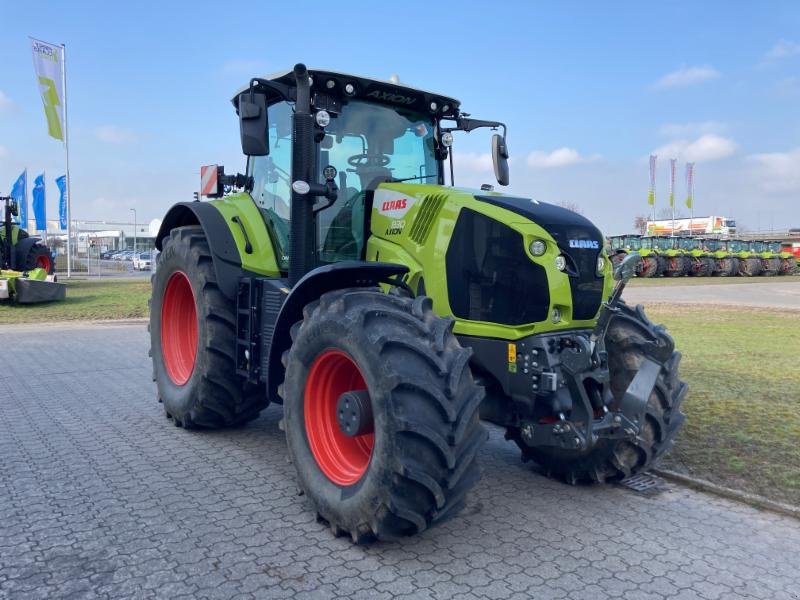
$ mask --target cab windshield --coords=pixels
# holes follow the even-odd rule
[[[329,164],[337,169],[339,190],[336,204],[318,214],[318,246],[320,263],[360,258],[364,243],[366,192],[387,181],[407,181],[411,183],[439,183],[439,168],[434,152],[434,122],[430,117],[399,108],[351,100],[326,128],[326,135],[319,147],[318,167],[320,181],[322,169]]]
[[[641,247],[641,243],[640,238],[636,237],[627,237],[626,240],[626,247],[632,250],[639,250]]]

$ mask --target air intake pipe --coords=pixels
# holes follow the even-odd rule
[[[296,82],[296,100],[293,118],[292,147],[292,184],[299,182],[311,183],[314,179],[312,171],[314,162],[314,125],[311,109],[309,76],[305,64],[297,63],[293,70]],[[308,272],[316,266],[315,232],[315,219],[312,209],[314,197],[296,191],[293,184],[292,194],[289,253],[289,283],[293,286]]]

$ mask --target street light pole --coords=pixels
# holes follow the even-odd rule
[[[137,232],[136,230],[137,224],[137,216],[136,209],[132,208],[129,210],[132,211],[134,215],[134,234],[133,255],[134,259],[136,255],[137,236]]]

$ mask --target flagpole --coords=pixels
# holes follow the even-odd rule
[[[67,211],[67,230],[68,234],[67,253],[67,278],[71,278],[72,247],[71,195],[69,161],[69,147],[67,98],[66,59],[66,48],[65,44],[61,44],[62,52],[62,85],[64,93],[63,103],[64,105],[64,136],[65,158],[65,170],[67,197],[66,207]]]

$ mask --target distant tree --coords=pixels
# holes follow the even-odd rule
[[[646,233],[646,226],[648,219],[649,221],[649,216],[645,215],[637,215],[634,219],[634,230],[639,233],[643,235]]]
[[[566,209],[579,214],[583,214],[582,210],[578,204],[574,202],[565,200],[559,202],[558,205]]]

